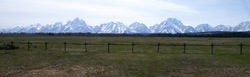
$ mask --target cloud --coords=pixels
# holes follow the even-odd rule
[[[187,6],[177,4],[166,1],[154,0],[109,0],[101,1],[93,0],[87,1],[89,0],[80,1],[82,0],[65,1],[61,1],[43,0],[42,2],[38,2],[33,4],[39,4],[41,5],[39,6],[46,5],[46,7],[50,7],[55,9],[60,10],[67,13],[77,12],[78,16],[80,12],[85,17],[88,17],[83,19],[89,19],[93,20],[89,22],[95,22],[104,23],[99,20],[105,21],[103,20],[110,21],[116,21],[127,22],[131,23],[137,21],[145,23],[149,23],[151,25],[156,23],[152,22],[153,19],[154,21],[158,17],[163,17],[158,19],[167,18],[166,15],[158,15],[166,12],[181,13],[193,13],[197,12],[193,9]]]
[[[168,1],[158,0],[102,0],[104,1],[96,0],[22,0],[18,1],[14,0],[3,0],[1,1],[0,2],[0,12],[6,14],[1,14],[0,16],[2,17],[9,17],[7,18],[2,18],[2,20],[5,19],[10,19],[5,21],[6,22],[12,22],[8,24],[15,25],[15,24],[22,25],[24,22],[26,26],[26,24],[30,24],[40,22],[38,21],[46,23],[48,20],[45,19],[55,19],[55,17],[65,18],[66,19],[56,20],[52,22],[70,20],[66,18],[72,18],[79,17],[84,19],[85,20],[91,22],[88,24],[92,25],[96,25],[102,23],[104,23],[110,21],[118,21],[125,22],[125,24],[131,23],[137,21],[148,24],[152,25],[156,23],[152,21],[158,21],[158,22],[164,18],[168,18],[166,16],[161,14],[166,12],[181,13],[194,13],[197,11],[187,6],[174,3]],[[10,20],[12,19],[25,19],[23,23],[19,22],[13,22],[19,20]],[[36,22],[32,21],[36,20]],[[29,22],[31,23],[26,23]]]
[[[144,8],[152,9],[156,9],[168,11],[178,12],[187,13],[193,13],[197,11],[193,9],[192,8],[187,6],[174,3],[170,2],[166,0],[167,1],[159,0],[121,0],[124,1],[120,3],[124,4],[126,7],[126,5],[130,5],[130,6],[143,8],[146,9]],[[120,0],[115,0],[118,1],[122,1]]]
[[[87,12],[99,15],[110,15],[114,16],[118,15],[122,16],[123,15],[128,16],[126,15],[130,14],[134,16],[137,15],[150,14],[151,9],[152,10],[158,10],[159,12],[163,11],[167,11],[185,13],[192,13],[196,12],[195,10],[187,6],[177,4],[166,1],[156,0],[111,0],[99,1],[99,2],[95,0],[91,1],[85,0],[83,1],[79,0],[67,1],[51,0],[47,0],[35,1],[31,0],[35,6],[43,7],[48,10],[50,11],[57,10],[65,10],[70,11]],[[149,13],[147,13],[148,11]]]

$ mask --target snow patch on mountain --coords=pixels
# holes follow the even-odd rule
[[[202,32],[221,31],[232,31],[239,32],[246,31],[250,31],[250,23],[249,21],[243,22],[238,25],[237,25],[234,27],[222,25],[218,25],[214,27],[208,24],[201,24],[195,27],[195,28],[191,26],[186,26],[179,20],[175,18],[169,18],[166,20],[161,22],[161,23],[148,27],[144,24],[142,23],[136,22],[129,25],[124,25],[123,23],[119,22],[114,22],[104,23],[100,25],[94,26],[87,25],[85,21],[81,19],[77,18],[76,17],[73,21],[69,21],[65,24],[64,24],[61,22],[57,22],[53,24],[49,24],[42,26],[44,25],[38,24],[32,25],[25,27],[20,27],[18,26],[11,29],[0,29],[0,32],[3,33],[170,33],[174,34],[179,33],[187,33]]]
[[[234,27],[234,31],[242,32],[243,31],[250,31],[250,22],[248,21],[244,22],[243,22],[238,25]]]
[[[191,28],[191,26],[184,26],[181,21],[174,18],[168,18],[168,19],[164,21],[159,24],[157,24],[149,28],[153,31],[151,32],[158,33],[175,33],[173,34],[178,33],[193,32],[194,32],[194,29]]]
[[[133,33],[151,33],[151,30],[149,29],[148,28],[145,24],[136,22],[134,23],[132,23],[129,27],[129,28],[132,34]]]
[[[207,24],[201,24],[199,25],[195,28],[196,32],[209,32],[213,31],[213,27],[211,25]]]
[[[221,25],[217,25],[217,26],[213,28],[213,31],[233,31],[233,28],[230,26]]]
[[[130,33],[131,32],[128,27],[126,27],[123,23],[119,22],[113,23],[115,22],[108,22],[110,23],[105,23],[100,25],[99,27],[95,27],[96,33]]]

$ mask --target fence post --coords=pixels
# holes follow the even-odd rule
[[[134,53],[134,45],[136,44],[133,43],[131,44],[132,48],[132,53]]]
[[[160,43],[157,44],[158,48],[157,46],[157,51],[159,54],[160,48]]]
[[[67,43],[65,41],[64,43],[64,50],[66,53],[66,47]]]
[[[185,55],[186,51],[186,43],[184,43],[183,46],[184,46],[184,50],[183,52]]]
[[[85,52],[87,52],[87,43],[84,43],[85,48]]]
[[[211,53],[213,56],[214,52],[213,54],[214,50],[214,45],[215,44],[211,43]]]
[[[110,43],[108,43],[108,53],[110,53]]]
[[[27,44],[28,46],[28,50],[30,50],[30,44],[29,40]]]
[[[243,45],[244,44],[240,43],[240,55],[243,55],[242,49],[243,51],[242,47],[243,49]]]
[[[47,51],[47,44],[49,43],[45,42],[45,51]]]

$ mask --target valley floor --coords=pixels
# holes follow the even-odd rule
[[[240,48],[239,44],[243,42],[243,45],[250,45],[250,38],[179,38],[157,37],[14,37],[1,37],[0,41],[1,45],[8,42],[13,41],[15,45],[20,48],[16,50],[0,50],[0,76],[3,77],[73,77],[136,77],[223,77],[250,77],[250,46],[243,46],[243,55],[240,55]],[[161,46],[159,54],[157,52],[157,43],[172,45],[186,43],[186,54],[183,53],[183,46]],[[214,50],[214,55],[211,54],[211,46],[188,46],[191,45],[210,45],[211,43],[215,43]],[[110,53],[108,53],[107,44],[112,43],[127,44],[125,45],[110,45]],[[44,41],[48,41],[48,48],[46,52],[44,49]],[[88,45],[88,50],[86,53],[85,50],[84,43],[93,44],[93,45]],[[131,52],[131,44],[132,42],[136,44],[134,47],[134,53]],[[32,43],[29,50],[26,43],[28,41]],[[67,48],[64,52],[64,42],[67,42]],[[229,45],[227,46],[217,46],[219,45]],[[101,44],[99,45],[94,45],[95,44]],[[148,44],[150,45],[143,45]]]

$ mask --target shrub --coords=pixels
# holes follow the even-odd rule
[[[9,50],[18,49],[19,47],[12,44],[4,44],[0,46],[0,50]]]

